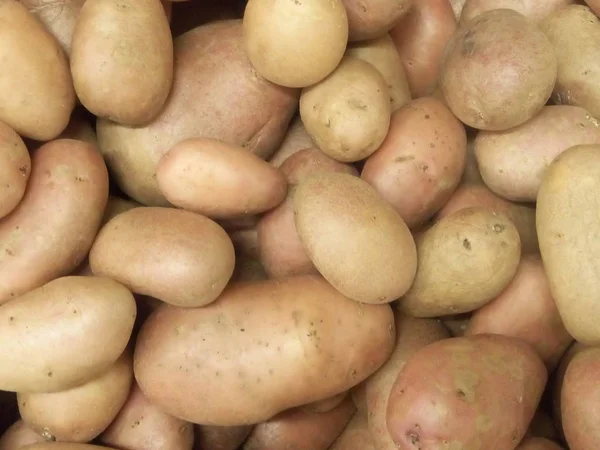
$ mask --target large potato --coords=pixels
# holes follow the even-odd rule
[[[0,119],[21,135],[30,138],[45,141],[57,137],[68,124],[70,115],[75,105],[75,95],[68,61],[58,42],[45,28],[43,24],[21,3],[16,1],[1,1],[0,6],[0,21],[3,25],[0,29],[0,59],[2,63],[2,77],[0,77],[0,95],[2,102],[0,109]]]
[[[209,218],[186,211],[157,207],[139,207],[120,214],[108,222],[100,231],[89,254],[90,265],[94,274],[113,278],[123,284],[136,293],[151,296],[173,305],[189,307],[202,306],[215,300],[224,288],[233,273],[235,258],[233,244],[224,230]]]
[[[300,114],[306,130],[324,153],[341,162],[354,162],[365,158],[371,154],[381,145],[389,129],[391,110],[389,90],[381,73],[371,64],[363,60],[347,55],[335,70],[321,82],[303,90],[300,99]]]
[[[0,222],[0,304],[40,286],[58,277],[71,273],[84,259],[92,244],[98,230],[108,198],[108,175],[106,167],[97,149],[90,144],[80,141],[62,139],[46,143],[32,155],[32,169],[27,189],[22,200],[13,212]]]
[[[383,35],[391,29],[403,16],[407,14],[413,5],[413,0],[342,0],[348,17],[349,33],[349,41],[362,41],[377,38]]]
[[[195,431],[194,450],[238,450],[253,429],[253,425],[235,426],[229,427],[223,426],[195,425]]]
[[[245,9],[243,21],[244,28],[245,48],[248,57],[258,73],[266,79],[279,85],[297,88],[309,86],[322,80],[336,68],[343,56],[348,38],[348,20],[345,8],[342,0],[308,0],[285,2],[270,0],[249,0]]]
[[[316,275],[231,285],[216,301],[202,308],[179,308],[166,305],[153,313],[143,326],[138,338],[134,360],[135,377],[141,388],[151,401],[168,413],[195,423],[226,426],[253,424],[269,419],[281,411],[340,393],[359,383],[382,365],[392,351],[395,338],[393,316],[389,305],[362,305],[341,295],[324,280]]]
[[[375,188],[395,209],[410,228],[418,226],[432,217],[449,199],[460,182],[465,167],[467,143],[466,133],[463,125],[441,101],[431,97],[424,97],[412,101],[393,114],[389,132],[379,149],[367,159],[360,176]]]
[[[514,449],[522,439],[539,403],[547,378],[545,366],[539,357],[529,345],[513,338],[494,335],[480,335],[447,339],[426,346],[410,358],[395,382],[389,400],[387,414],[388,429],[399,450],[455,448],[465,450],[500,449],[505,450]]]
[[[462,9],[460,19],[462,23],[466,23],[482,13],[492,10],[499,9],[510,9],[516,11],[535,22],[541,21],[554,12],[568,5],[575,3],[575,0],[546,0],[542,1],[536,0],[467,0]]]
[[[15,209],[24,196],[31,171],[31,159],[28,150],[20,136],[11,128],[0,121],[0,219],[6,216]]]
[[[297,185],[293,195],[295,222],[299,237],[315,267],[335,288],[348,297],[363,303],[390,303],[406,293],[414,279],[417,263],[415,243],[404,221],[384,199],[366,182],[352,175],[340,173],[319,173],[305,179]]]
[[[481,175],[487,186],[495,193],[510,200],[526,202],[535,202],[545,169],[558,154],[572,146],[583,144],[600,144],[600,123],[583,108],[569,105],[553,105],[544,107],[538,115],[521,125],[505,131],[481,131],[475,138],[474,149]]]
[[[483,13],[467,23],[457,32],[449,43],[442,64],[440,80],[440,87],[449,107],[460,120],[472,127],[484,130],[504,130],[520,125],[539,113],[551,95],[557,76],[557,57],[549,40],[534,23],[515,11],[506,8]]]
[[[5,431],[0,439],[0,450],[17,450],[28,445],[29,445],[46,441],[43,437],[28,426],[23,420],[19,419]]]
[[[291,123],[283,140],[278,150],[274,153],[269,162],[276,167],[279,167],[288,157],[301,150],[315,147],[315,143],[307,132],[299,115]]]
[[[522,441],[516,449],[517,450],[564,450],[561,446],[554,442],[550,440],[542,438],[532,437],[534,438],[527,438]]]
[[[22,393],[35,392],[57,392],[73,388],[101,375],[119,358],[128,343],[136,316],[136,305],[133,296],[126,288],[112,280],[101,277],[76,277],[70,276],[56,279],[15,299],[0,307],[0,323],[5,324],[0,329],[0,354],[4,355],[4,364],[0,365],[0,389]]]
[[[596,205],[600,203],[600,145],[582,145],[572,147],[559,155],[547,169],[538,193],[536,220],[541,254],[551,291],[567,331],[579,342],[590,345],[600,344],[600,329],[597,320],[600,315],[600,303],[596,300],[599,280],[597,275],[600,271],[600,241],[596,238],[600,220]]]
[[[373,439],[368,427],[367,417],[363,412],[358,411],[347,426],[342,433],[329,449],[330,450],[376,450]]]
[[[128,127],[103,119],[98,119],[97,128],[99,144],[115,182],[127,195],[146,205],[161,206],[167,205],[167,201],[160,192],[155,176],[156,168],[161,157],[177,143],[188,138],[201,137],[217,139],[229,144],[241,146],[263,158],[268,158],[276,149],[284,135],[288,124],[296,109],[299,92],[277,86],[268,82],[257,75],[244,53],[241,21],[233,20],[213,23],[196,28],[174,40],[175,63],[173,87],[164,109],[153,121],[143,127]]]

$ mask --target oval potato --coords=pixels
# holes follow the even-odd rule
[[[460,18],[461,23],[465,23],[482,13],[496,9],[508,9],[515,10],[529,19],[536,22],[541,21],[554,12],[564,7],[575,3],[575,0],[547,0],[543,1],[535,0],[466,0],[462,9]]]
[[[42,436],[33,430],[21,419],[19,419],[5,431],[0,439],[0,450],[17,450],[28,445],[46,441]]]
[[[31,171],[31,159],[27,148],[21,137],[11,128],[2,122],[0,122],[0,219],[6,216],[13,211],[23,198],[27,185]]]

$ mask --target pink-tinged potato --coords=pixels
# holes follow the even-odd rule
[[[487,11],[498,9],[510,9],[518,12],[534,22],[539,22],[543,20],[552,13],[566,6],[576,3],[576,0],[546,0],[542,1],[536,0],[466,0],[462,9],[460,20],[462,24]]]
[[[410,357],[394,384],[388,401],[387,422],[390,435],[399,450],[455,448],[466,449],[506,450],[515,448],[523,437],[539,403],[547,378],[547,373],[543,362],[530,346],[514,338],[495,335],[474,336],[446,339],[426,346]]]
[[[306,130],[302,121],[298,115],[291,123],[289,128],[279,148],[273,155],[269,161],[273,166],[278,167],[293,154],[301,150],[309,148],[316,148],[316,145]]]
[[[561,446],[554,442],[545,438],[531,437],[523,440],[515,450],[565,450]]]
[[[358,0],[342,0],[348,16],[349,32],[349,41],[361,41],[378,38],[387,32],[407,14],[416,2],[412,0],[370,0],[366,2]]]
[[[442,102],[431,97],[423,97],[410,102],[393,114],[388,134],[380,148],[366,160],[360,177],[375,188],[396,210],[410,228],[418,226],[433,216],[448,200],[460,182],[465,167],[467,140],[466,133],[463,125]]]
[[[29,427],[23,420],[19,419],[5,431],[0,439],[0,450],[17,450],[25,446],[46,441],[46,439]]]
[[[373,440],[373,438],[368,427],[367,415],[358,411],[343,431],[342,433],[329,449],[330,450],[376,450]]]
[[[253,425],[243,426],[236,426],[228,427],[204,425],[194,425],[195,433],[194,450],[238,450],[252,430]]]
[[[29,152],[22,138],[11,128],[2,122],[0,122],[0,219],[6,216],[15,209],[24,196],[31,171],[31,160]]]

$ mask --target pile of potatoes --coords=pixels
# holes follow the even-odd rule
[[[600,37],[600,0],[547,0],[0,0],[0,450],[600,450]]]

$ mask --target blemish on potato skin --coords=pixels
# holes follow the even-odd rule
[[[413,155],[401,155],[397,157],[392,161],[399,163],[415,160],[415,156]]]
[[[464,238],[462,244],[465,249],[470,251],[472,247],[470,241],[466,238]]]

